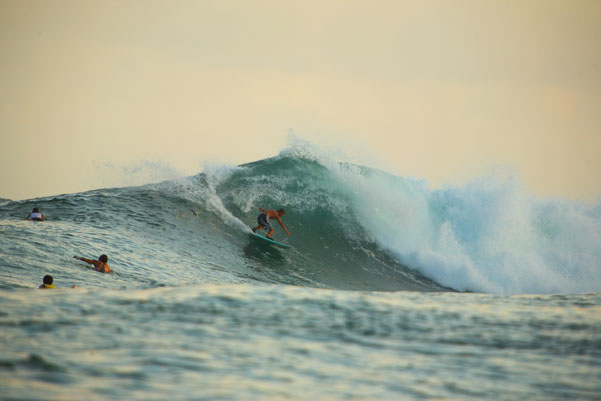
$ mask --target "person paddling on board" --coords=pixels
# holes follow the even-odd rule
[[[290,236],[290,232],[286,228],[281,219],[281,218],[285,213],[284,209],[274,210],[273,209],[267,210],[260,208],[259,209],[262,213],[257,217],[258,226],[253,228],[252,231],[255,232],[260,229],[265,228],[268,232],[266,238],[270,239],[274,232],[274,230],[271,225],[269,221],[270,218],[275,218],[286,233]]]
[[[74,258],[85,262],[94,266],[94,270],[105,273],[110,273],[111,269],[107,262],[108,262],[108,256],[103,254],[97,259],[99,260],[93,260],[81,257],[75,256],[74,257]]]

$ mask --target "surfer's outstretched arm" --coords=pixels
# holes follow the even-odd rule
[[[281,220],[280,217],[277,217],[277,220],[280,225],[285,232],[289,235],[290,235],[290,233],[285,226]]]

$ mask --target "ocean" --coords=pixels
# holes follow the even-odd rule
[[[141,186],[103,189],[20,201],[0,200],[0,400],[601,400],[601,202],[591,204],[560,199],[541,199],[527,193],[514,180],[488,176],[459,187],[432,188],[422,179],[396,176],[376,169],[335,161],[303,147],[290,147],[277,156],[238,166],[211,166],[198,175]],[[282,220],[291,233],[288,237],[275,221],[275,239],[292,246],[281,250],[251,236],[260,207],[287,210]],[[73,255],[94,259],[106,253],[112,273],[98,273]],[[23,219],[35,206],[48,217],[43,223]],[[53,275],[56,290],[37,290],[45,274]]]

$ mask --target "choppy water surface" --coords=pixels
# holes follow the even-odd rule
[[[598,399],[601,391],[601,298],[597,295],[547,296],[500,296],[476,294],[403,292],[383,293],[325,290],[295,287],[241,284],[235,285],[208,285],[128,291],[112,290],[5,291],[1,293],[2,315],[0,319],[3,348],[1,364],[3,399],[125,399],[129,400],[198,399],[390,399]]]

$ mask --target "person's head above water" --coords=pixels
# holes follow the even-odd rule
[[[100,261],[104,263],[108,263],[108,256],[104,254],[102,255],[97,259]]]
[[[46,220],[46,217],[40,212],[39,208],[35,207],[36,208],[33,208],[31,213],[29,213],[26,219],[29,220],[38,221],[42,221]]]
[[[277,212],[280,216],[283,216],[285,214],[285,210],[281,208],[282,209],[278,209]]]
[[[50,275],[45,275],[43,279],[43,283],[45,284],[52,285],[53,283],[53,277]]]

